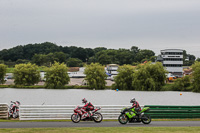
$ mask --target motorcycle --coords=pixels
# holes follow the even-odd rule
[[[133,123],[138,123],[142,122],[144,124],[149,124],[151,122],[151,118],[150,115],[146,114],[143,113],[149,111],[149,107],[144,107],[141,111],[137,112],[135,109],[135,108],[130,109],[126,108],[123,108],[120,113],[121,113],[118,118],[119,123],[124,124],[128,123],[126,122]]]
[[[18,101],[15,102],[11,101],[11,104],[9,108],[9,117],[11,117],[15,119],[15,118],[19,117],[19,110],[20,102]]]
[[[100,107],[96,107],[92,110],[86,110],[89,114],[85,119],[84,117],[83,121],[95,121],[93,122],[99,123],[103,120],[103,116],[100,114],[102,113],[96,112],[101,109]],[[80,122],[81,118],[83,114],[83,111],[81,109],[82,107],[77,106],[74,110],[74,114],[71,115],[71,118],[72,122],[76,123]]]

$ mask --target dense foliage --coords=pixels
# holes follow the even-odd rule
[[[101,65],[97,63],[91,63],[91,64],[86,66],[84,73],[85,74],[86,74],[85,80],[86,80],[90,88],[101,89],[105,89],[106,80],[105,82],[105,80],[107,76],[105,72],[104,66]]]
[[[45,43],[37,44],[29,44],[22,46],[18,46],[8,49],[4,49],[0,51],[0,62],[4,63],[9,66],[14,66],[15,64],[31,62],[41,66],[42,65],[49,66],[54,63],[54,61],[61,63],[71,62],[71,59],[79,59],[79,62],[81,61],[89,64],[92,63],[99,63],[103,65],[112,63],[121,65],[126,64],[132,64],[135,62],[139,62],[139,63],[145,60],[151,60],[151,57],[155,55],[155,53],[151,50],[140,50],[138,47],[134,46],[130,48],[132,49],[109,49],[102,47],[98,47],[93,49],[89,48],[84,48],[73,46],[57,46],[56,44],[49,42],[43,42]],[[82,67],[82,62],[77,64]]]
[[[114,82],[113,87],[114,89],[127,90],[132,90],[134,89],[132,85],[133,77],[134,79],[133,75],[135,71],[134,70],[135,68],[133,66],[129,65],[122,65],[124,66],[120,66],[117,71],[118,71],[118,76],[117,74],[114,78],[115,84]]]
[[[70,79],[67,72],[68,72],[68,68],[67,67],[64,63],[60,64],[59,62],[55,62],[51,67],[46,70],[46,74],[45,77],[46,81],[45,82],[45,87],[48,88],[55,89],[59,89],[64,88],[65,84],[68,84],[70,80]]]
[[[4,84],[5,83],[4,76],[5,78],[7,66],[3,64],[0,64],[0,84]]]
[[[40,65],[50,66],[52,64],[56,61],[62,63],[62,62],[66,63],[67,62],[69,58],[75,58],[81,60],[82,62],[90,64],[91,63],[99,63],[103,65],[110,64],[117,64],[122,65],[127,64],[134,65],[142,63],[145,61],[155,61],[156,55],[155,57],[155,53],[152,50],[142,49],[137,48],[139,47],[133,46],[129,49],[108,49],[104,47],[98,47],[93,49],[89,48],[85,48],[73,46],[57,46],[56,44],[49,42],[43,42],[45,43],[41,43],[22,45],[18,46],[8,49],[4,49],[0,51],[0,63],[4,63],[10,67],[15,65],[15,64],[31,62]],[[185,50],[184,49],[183,55],[183,59],[184,65],[189,65],[193,64],[195,60],[195,56],[193,55],[187,54]],[[80,65],[82,65],[81,62]]]
[[[175,80],[173,85],[172,86],[172,90],[175,91],[187,91],[191,89],[191,85],[190,87],[191,83],[191,81],[190,76],[187,75],[181,78],[179,78]]]
[[[133,79],[132,86],[136,89],[134,90],[151,91],[159,91],[163,85],[164,85],[166,80],[166,76],[165,74],[166,72],[164,68],[160,62],[158,62],[155,64],[148,63],[142,64],[137,66],[136,70],[133,75],[134,78]]]
[[[66,61],[68,62],[66,63],[68,67],[82,67],[83,65],[83,64],[82,60],[81,60],[77,58],[70,58]]]
[[[17,85],[33,85],[39,82],[40,80],[40,72],[38,70],[38,66],[34,64],[29,63],[27,64],[19,64],[15,66],[14,73],[13,72],[14,76],[14,83]]]
[[[193,77],[192,81],[193,91],[196,92],[200,92],[200,62],[194,62],[196,63],[192,65],[192,71],[193,69],[192,75],[192,79]]]

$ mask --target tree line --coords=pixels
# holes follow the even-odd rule
[[[50,65],[54,63],[54,61],[67,64],[68,67],[80,67],[84,65],[84,64],[99,63],[102,65],[111,64],[117,64],[122,65],[126,64],[135,65],[139,64],[145,61],[150,61],[154,62],[156,57],[154,52],[152,50],[144,49],[139,49],[138,47],[134,46],[133,46],[129,49],[108,49],[104,47],[98,47],[93,49],[91,48],[85,48],[73,46],[57,46],[56,44],[49,42],[45,42],[43,43],[29,44],[25,45],[21,45],[8,49],[4,49],[0,51],[0,63],[4,63],[10,67],[16,65],[14,64],[26,63],[30,62],[40,66],[52,66]],[[194,63],[195,59],[196,59],[194,55],[187,54],[185,50],[183,54],[184,56],[184,60],[183,60],[185,65],[190,65]],[[185,59],[189,58],[189,61]]]
[[[165,76],[166,71],[160,62],[153,64],[150,62],[145,63],[137,65],[136,67],[129,65],[124,65],[119,67],[118,71],[118,75],[113,78],[115,82],[112,86],[113,89],[127,90],[150,91],[160,91],[166,83],[166,74]],[[68,75],[68,67],[64,63],[54,62],[50,68],[46,68],[45,84],[45,88],[58,89],[65,88],[65,85],[69,83],[70,79]],[[38,70],[38,66],[34,64],[29,63],[27,64],[19,64],[15,66],[14,73],[14,84],[19,85],[28,86],[36,84],[40,81],[40,71]],[[88,84],[88,87],[92,89],[105,89],[106,85],[106,81],[105,80],[107,76],[105,72],[104,66],[98,63],[92,63],[86,66],[84,73],[86,75],[85,80]],[[200,62],[196,62],[192,66],[193,72],[191,77],[187,76],[177,79],[172,86],[172,90],[179,91],[189,91],[200,92]],[[4,78],[6,74],[6,65],[0,63],[0,84],[5,83]]]

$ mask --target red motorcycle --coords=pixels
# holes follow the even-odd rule
[[[100,114],[102,113],[96,112],[101,109],[100,107],[96,107],[92,110],[86,110],[89,114],[85,119],[84,117],[83,121],[96,121],[94,122],[99,123],[103,120],[103,116]],[[80,121],[82,116],[84,112],[81,110],[83,108],[78,106],[74,109],[74,114],[71,115],[71,120],[75,123],[81,122]]]
[[[11,101],[11,104],[9,108],[9,117],[11,117],[15,119],[15,118],[19,117],[19,110],[20,102],[18,101],[15,102]]]

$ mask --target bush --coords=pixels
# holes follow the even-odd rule
[[[188,76],[184,76],[186,77],[176,79],[174,82],[173,87],[172,85],[172,90],[175,91],[187,91],[191,89],[192,88],[189,88],[191,84],[190,79],[190,77]]]
[[[65,84],[68,84],[70,80],[70,79],[67,72],[68,72],[68,69],[64,63],[61,64],[57,62],[55,62],[51,67],[47,69],[45,78],[46,78],[45,85],[46,88],[53,89],[60,89],[64,88]]]
[[[106,80],[105,82],[105,80],[107,76],[104,69],[104,66],[101,65],[97,63],[93,64],[95,63],[91,63],[91,64],[86,66],[84,73],[85,74],[86,74],[85,80],[87,81],[90,88],[93,89],[93,88],[98,89],[105,89]]]
[[[196,92],[200,92],[200,62],[194,62],[196,63],[192,65],[192,71],[193,69],[192,76],[192,81],[193,91]]]
[[[40,72],[38,70],[38,66],[34,64],[29,63],[27,64],[19,64],[15,66],[14,73],[13,72],[14,76],[14,83],[17,85],[23,85],[28,86],[33,85],[39,82],[40,80]]]
[[[4,78],[6,74],[7,66],[3,64],[0,64],[0,84],[4,84],[5,83],[5,79]]]
[[[138,65],[134,74],[133,75],[134,78],[133,79],[132,86],[136,89],[134,90],[151,91],[159,91],[165,83],[166,78],[165,74],[166,72],[164,68],[160,62],[155,63],[157,64],[146,63],[142,65]]]
[[[115,83],[112,86],[113,90],[115,88],[122,90],[133,90],[132,82],[134,77],[133,78],[134,68],[130,65],[122,65],[124,66],[120,66],[117,71],[118,71],[118,75],[114,77],[114,79]]]

